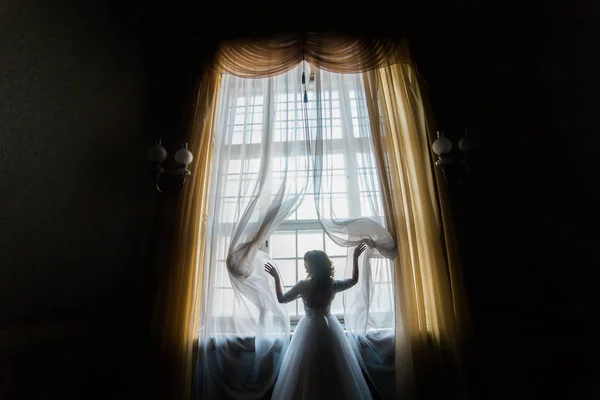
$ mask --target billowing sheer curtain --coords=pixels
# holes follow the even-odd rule
[[[265,79],[244,79],[228,75],[223,76],[217,108],[211,190],[214,195],[208,211],[206,242],[206,259],[209,267],[205,268],[204,291],[205,299],[200,331],[200,342],[203,347],[201,390],[204,398],[260,398],[269,390],[273,383],[289,340],[289,321],[286,309],[277,302],[270,277],[261,268],[270,258],[260,247],[277,226],[298,208],[311,181],[309,165],[310,156],[305,138],[308,131],[300,119],[290,122],[277,117],[283,114],[294,113],[302,106],[301,69],[297,68],[288,73]],[[284,96],[286,102],[278,102]]]
[[[316,97],[311,115],[316,115],[315,149],[313,153],[315,206],[318,216],[327,236],[336,243],[348,249],[345,261],[345,277],[351,276],[352,266],[352,248],[362,242],[366,242],[370,248],[359,264],[360,279],[357,286],[343,293],[343,306],[346,330],[364,371],[371,377],[371,372],[376,371],[376,375],[387,377],[393,376],[395,328],[403,329],[401,320],[395,324],[393,270],[393,260],[398,252],[392,235],[385,229],[385,217],[371,133],[362,74],[339,74],[317,69],[315,76]],[[342,175],[337,175],[327,159],[341,157],[346,164]],[[341,189],[349,207],[343,208],[335,199]],[[376,390],[378,385],[373,382]]]
[[[361,260],[359,284],[343,294],[341,303],[332,307],[344,321],[348,335],[365,372],[394,369],[394,340],[402,324],[395,320],[393,259],[396,255],[396,244],[385,226],[385,217],[372,142],[362,74],[337,74],[310,67],[307,62],[287,72],[270,78],[250,79],[224,74],[218,100],[210,192],[213,193],[208,210],[203,288],[204,300],[201,314],[198,392],[202,398],[261,398],[268,392],[275,380],[290,337],[290,321],[301,316],[301,310],[293,303],[287,306],[277,303],[272,278],[263,271],[263,264],[268,261],[277,265],[288,288],[304,277],[301,259],[305,250],[325,249],[335,262],[337,279],[351,275],[352,248],[362,242],[369,243],[370,249]],[[306,73],[306,86],[302,84],[302,73]]]

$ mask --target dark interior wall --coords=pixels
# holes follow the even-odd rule
[[[596,280],[592,271],[598,265],[596,251],[599,235],[596,227],[600,218],[597,208],[600,183],[596,165],[598,142],[595,117],[598,111],[598,62],[590,51],[598,34],[593,20],[599,14],[591,6],[546,4],[496,7],[493,12],[477,14],[455,31],[447,27],[447,35],[432,38],[424,50],[430,63],[427,68],[439,128],[453,130],[456,140],[465,126],[479,130],[480,161],[474,166],[477,180],[465,188],[453,187],[452,192],[461,236],[465,273],[480,351],[475,374],[482,398],[590,398],[599,396],[597,353],[591,328],[597,324]]]
[[[0,5],[0,357],[0,398],[8,380],[9,398],[86,398],[109,393],[128,377],[134,377],[143,367],[140,348],[141,307],[149,306],[146,291],[151,232],[156,198],[146,169],[145,152],[149,139],[156,134],[148,114],[148,65],[140,30],[120,7],[97,2],[92,5],[74,1],[4,1]]]

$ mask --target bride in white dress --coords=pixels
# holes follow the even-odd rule
[[[351,279],[333,280],[334,269],[331,261],[325,252],[318,250],[308,251],[304,257],[308,278],[299,282],[284,295],[281,280],[276,268],[268,262],[264,268],[275,280],[277,298],[280,303],[286,303],[301,297],[305,308],[305,316],[301,318],[296,328],[288,350],[284,357],[272,397],[273,400],[301,399],[306,400],[333,399],[373,399],[359,364],[340,323],[330,312],[330,306],[336,294],[353,286],[358,282],[358,258],[366,248],[366,244],[361,244],[354,251],[353,275]]]

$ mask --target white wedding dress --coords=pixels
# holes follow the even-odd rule
[[[358,400],[373,399],[360,366],[340,323],[329,311],[336,293],[350,287],[350,280],[334,281],[329,287],[317,288],[307,281],[301,281],[289,292],[294,297],[286,299],[290,301],[301,296],[305,309],[305,316],[300,319],[282,363],[272,396],[272,400],[310,400],[331,399]]]

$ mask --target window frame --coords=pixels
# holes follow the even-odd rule
[[[325,139],[327,148],[332,150],[329,154],[342,154],[344,161],[344,169],[345,173],[353,176],[348,181],[348,185],[345,192],[348,209],[351,215],[358,215],[355,207],[361,207],[361,201],[350,201],[350,193],[377,193],[373,190],[361,191],[358,183],[361,172],[356,157],[348,157],[345,151],[345,142],[352,140],[358,142],[372,140],[367,136],[361,136],[354,133],[356,129],[353,122],[349,128],[343,126],[343,119],[340,114],[339,120],[341,125],[342,137],[333,139]],[[284,104],[292,102],[289,96],[297,93],[286,93],[286,100],[278,102],[277,99],[271,99],[271,95],[257,92],[249,95],[241,96],[236,99],[231,119],[232,127],[239,126],[234,122],[237,114],[237,108],[244,107],[244,118],[247,119],[248,110],[261,105],[264,123],[265,107],[273,107],[272,112],[277,113],[277,104]],[[323,249],[325,249],[326,235],[318,219],[311,219],[299,220],[295,218],[283,221],[277,228],[274,233],[284,231],[295,231],[296,242],[298,237],[298,233],[304,231],[318,230],[323,232]],[[241,160],[240,156],[243,150],[246,159],[256,159],[260,160],[262,143],[229,144],[229,156],[227,161],[234,160]],[[273,157],[284,155],[284,146],[305,146],[305,140],[295,140],[290,142],[274,141],[273,146]],[[332,101],[338,101],[340,112],[342,96],[348,96],[349,91],[345,91],[342,87],[336,89],[325,100],[329,102],[331,108]],[[297,124],[298,109],[295,105],[291,110],[292,120],[274,121],[275,124],[281,122],[290,124],[298,129]],[[290,320],[292,332],[303,315],[298,312],[302,304],[297,304],[296,314],[290,314]],[[262,250],[271,255],[270,247],[271,235],[260,245]],[[296,282],[285,287],[285,292],[300,280],[298,264],[296,270]],[[245,129],[246,125],[254,125],[253,118],[252,121],[243,124],[242,132],[252,132],[252,127]],[[334,314],[345,327],[344,313],[337,313]],[[262,103],[257,105],[255,100],[248,100],[262,95]],[[298,254],[288,259],[300,260],[302,255]],[[218,314],[216,318],[229,318],[227,314]],[[313,126],[311,121],[316,120],[316,116],[308,120],[309,126]],[[314,82],[314,71],[310,76],[310,82]],[[231,286],[217,286],[218,289],[225,289]],[[244,105],[240,105],[240,99],[244,99]],[[269,105],[270,100],[275,100],[272,106]],[[356,116],[360,124],[360,116]],[[332,94],[337,92],[337,98]],[[240,179],[244,178],[240,172]],[[299,298],[293,302],[300,302]],[[355,101],[360,99],[354,96]],[[312,187],[307,193],[312,192]],[[330,113],[329,118],[333,119]],[[350,101],[349,97],[345,101]],[[354,121],[354,116],[350,119]]]

